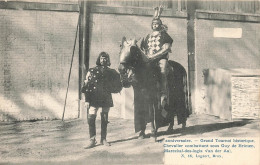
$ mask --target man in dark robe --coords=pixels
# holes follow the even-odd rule
[[[113,108],[113,102],[111,93],[115,93],[120,92],[122,88],[120,80],[120,76],[116,70],[108,68],[111,64],[109,55],[105,52],[101,52],[98,57],[96,63],[96,67],[90,68],[86,76],[86,79],[83,86],[82,91],[85,95],[85,107],[87,108],[89,129],[90,140],[86,148],[91,148],[95,146],[96,142],[96,127],[95,123],[98,109],[100,108],[102,109],[101,116],[101,137],[100,144],[107,146],[110,146],[106,139],[107,134],[108,114],[111,106]]]

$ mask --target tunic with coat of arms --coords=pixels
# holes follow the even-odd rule
[[[121,92],[120,91],[121,87],[120,76],[117,72],[116,70],[101,66],[97,66],[93,68],[90,68],[88,72],[86,77],[87,83],[85,83],[82,89],[82,93],[85,93],[85,102],[89,102],[90,106],[99,107],[113,107],[113,102],[111,93]],[[114,91],[117,90],[119,91]]]
[[[151,54],[152,55],[156,53],[161,50],[163,45],[167,43],[171,44],[173,43],[173,39],[169,36],[167,32],[163,31],[164,32],[160,32],[157,34],[148,34],[146,38],[145,39],[144,44],[143,46],[147,53]],[[166,53],[161,59],[166,58],[164,59],[168,59],[168,53]]]

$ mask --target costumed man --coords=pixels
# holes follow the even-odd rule
[[[142,40],[140,48],[146,55],[152,65],[159,68],[160,72],[160,89],[161,95],[160,95],[162,114],[167,113],[165,109],[165,106],[168,102],[169,97],[167,85],[167,81],[168,67],[168,62],[169,54],[171,51],[173,40],[169,35],[167,32],[167,26],[163,24],[160,18],[163,9],[161,6],[155,8],[155,12],[154,17],[152,21],[151,27],[152,29],[152,33],[148,34],[145,39]]]
[[[116,70],[108,68],[111,64],[109,54],[105,52],[101,52],[98,57],[96,63],[96,67],[90,68],[86,75],[86,79],[82,88],[82,93],[85,93],[85,106],[87,109],[88,122],[89,126],[89,130],[90,140],[86,148],[91,148],[95,146],[96,142],[96,127],[95,123],[98,109],[102,107],[101,118],[101,137],[100,144],[107,146],[110,146],[106,139],[107,134],[108,114],[111,106],[113,108],[113,102],[111,93],[116,93],[120,92],[122,88],[119,74]]]

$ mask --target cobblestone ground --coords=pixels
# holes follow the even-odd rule
[[[116,118],[110,118],[110,123],[108,127],[108,140],[112,146],[108,147],[99,145],[91,149],[85,149],[88,138],[88,128],[87,121],[79,119],[64,121],[57,120],[53,121],[20,122],[6,123],[0,123],[0,164],[87,164],[138,164],[163,164],[163,143],[153,142],[149,137],[142,140],[137,139],[137,135],[134,131],[133,120],[127,120]],[[166,133],[167,127],[161,128],[160,127],[158,141],[168,137],[173,138],[224,137],[254,137],[259,136],[259,120],[240,120],[230,121],[222,120],[216,117],[205,115],[191,115],[187,122],[187,128],[183,131],[180,126],[174,126],[174,131],[170,133]],[[97,119],[97,139],[99,142],[100,134],[100,119]],[[148,136],[150,132],[149,125],[147,130]]]

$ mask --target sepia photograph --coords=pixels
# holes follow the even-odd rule
[[[0,164],[7,165],[123,165],[128,164],[153,165],[260,165],[260,17],[260,0],[0,0]]]

